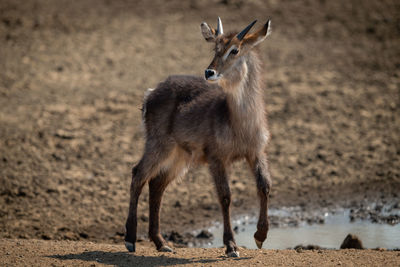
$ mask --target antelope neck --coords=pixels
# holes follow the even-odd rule
[[[256,109],[263,109],[263,99],[260,86],[261,86],[259,70],[260,68],[260,63],[258,57],[252,52],[250,52],[242,58],[233,68],[229,76],[221,86],[226,93],[229,107],[232,116],[235,121],[239,122],[244,120],[248,121],[250,120],[255,121],[262,120],[262,118],[256,118],[260,114],[264,117],[264,112]]]

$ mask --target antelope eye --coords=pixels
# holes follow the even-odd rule
[[[236,55],[239,51],[236,49],[232,49],[230,53],[231,54]]]

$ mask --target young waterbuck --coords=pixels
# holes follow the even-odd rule
[[[146,141],[143,155],[139,163],[133,168],[130,195],[129,215],[126,224],[126,246],[129,251],[135,251],[137,224],[137,208],[139,196],[145,184],[149,182],[149,236],[159,251],[167,252],[172,251],[160,233],[160,205],[163,193],[170,182],[185,172],[189,166],[207,162],[215,184],[223,214],[224,228],[223,241],[226,247],[226,255],[233,257],[239,257],[230,222],[230,210],[231,196],[226,169],[236,160],[246,159],[255,177],[260,201],[260,210],[256,233],[254,235],[256,244],[260,249],[267,236],[268,228],[267,210],[271,181],[265,151],[269,136],[264,105],[261,78],[261,63],[259,57],[253,48],[262,42],[270,33],[270,20],[253,34],[248,33],[256,21],[253,22],[239,33],[224,34],[221,21],[218,17],[218,26],[216,30],[203,22],[201,26],[202,34],[207,41],[215,44],[215,54],[211,63],[205,71],[205,78],[193,76],[171,76],[155,88],[148,91],[143,104],[143,119],[146,131]]]

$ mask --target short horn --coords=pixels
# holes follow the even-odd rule
[[[236,36],[239,40],[242,40],[249,31],[257,21],[258,20],[255,20],[251,23]]]
[[[219,16],[218,19],[218,23],[216,35],[218,36],[223,34],[223,29],[222,22]]]

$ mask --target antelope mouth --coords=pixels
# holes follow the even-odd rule
[[[221,75],[217,74],[219,75],[214,75],[210,77],[206,78],[207,81],[213,83],[213,82],[217,82],[221,77],[222,79],[222,75]]]

